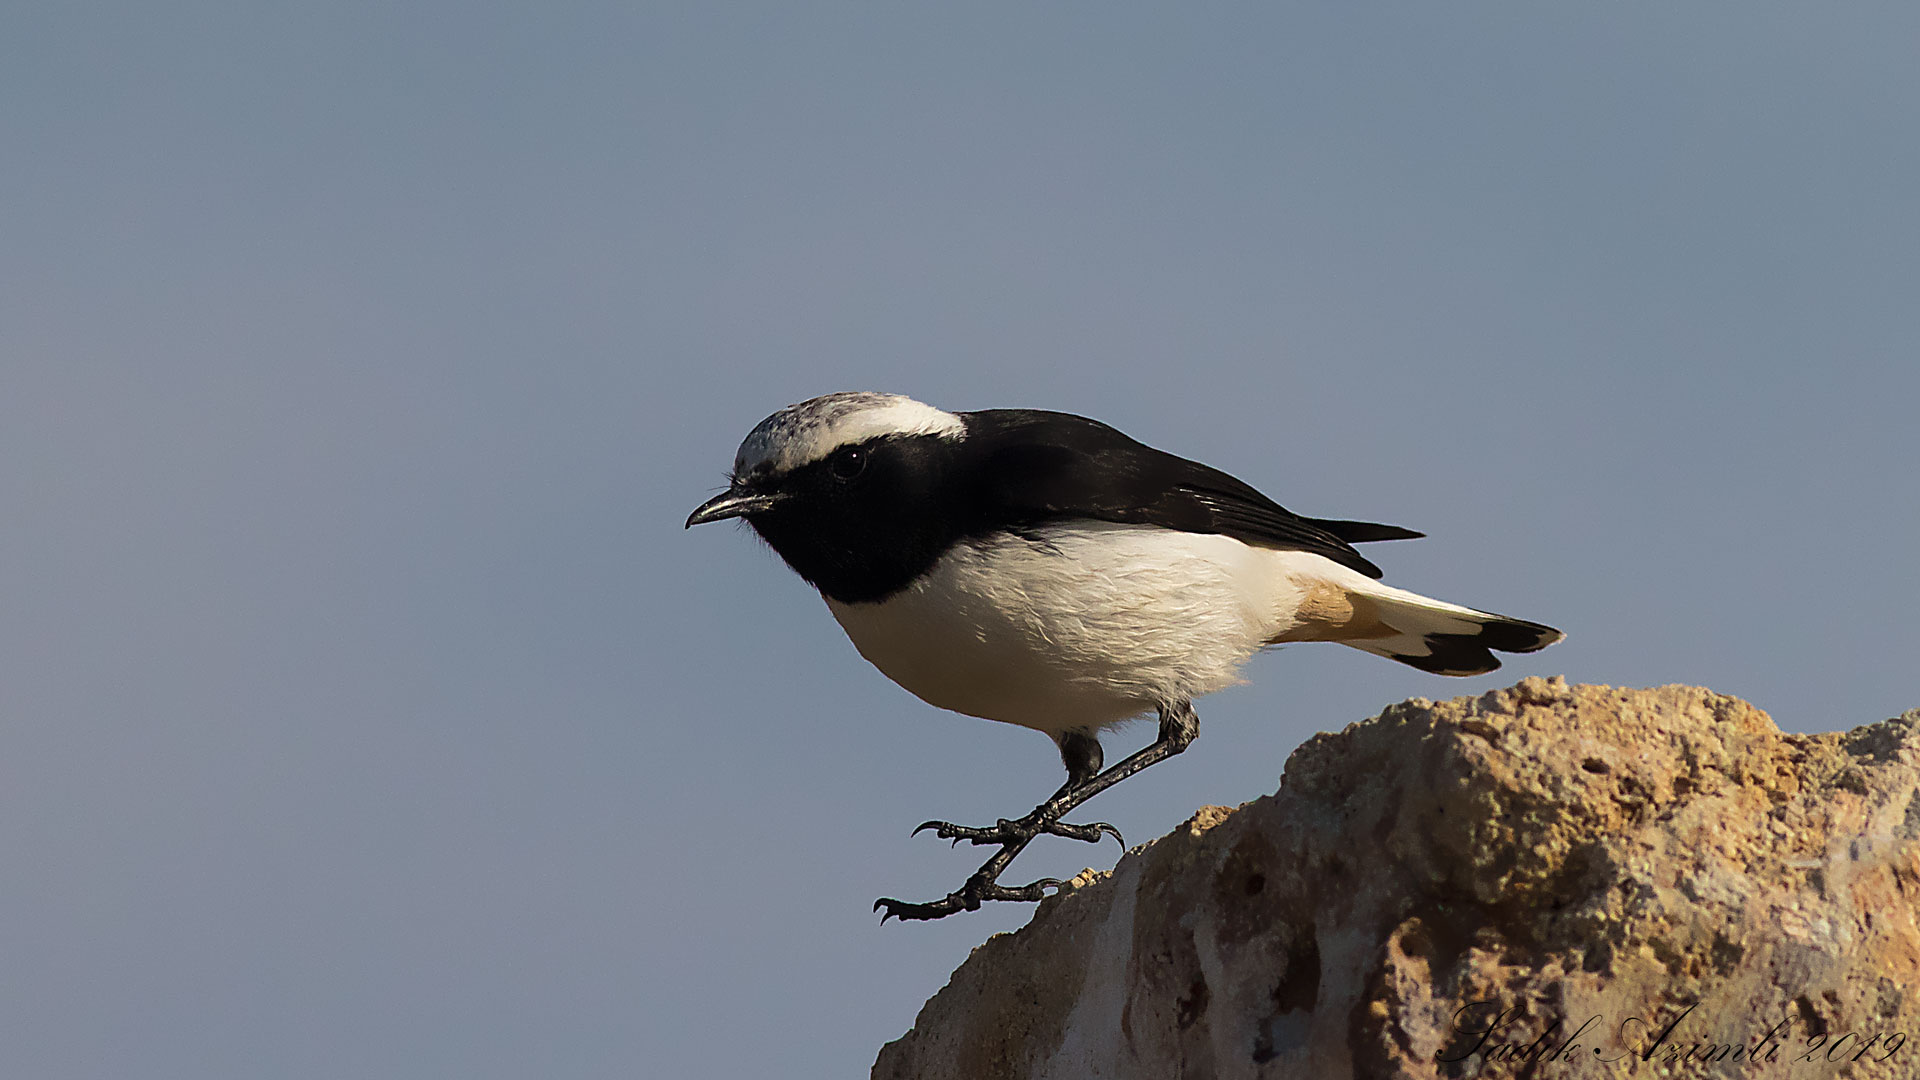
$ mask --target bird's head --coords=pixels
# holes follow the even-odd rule
[[[736,455],[729,488],[700,506],[687,518],[686,527],[729,518],[742,518],[799,573],[832,598],[850,601],[874,599],[896,590],[927,566],[950,539],[956,507],[950,499],[951,461],[967,427],[962,417],[899,395],[843,391],[782,408],[758,424],[746,437]]]

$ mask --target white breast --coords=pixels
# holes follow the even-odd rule
[[[1027,537],[1000,534],[956,545],[932,570],[903,591],[878,603],[846,604],[828,600],[829,607],[862,655],[896,682],[929,703],[967,714],[1056,732],[1112,724],[1171,701],[1206,693],[1234,683],[1239,665],[1289,626],[1305,590],[1297,577],[1303,553],[1255,548],[1226,536],[1193,534],[1149,526],[1085,523],[1037,529]]]

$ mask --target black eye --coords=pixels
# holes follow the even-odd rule
[[[854,479],[864,471],[867,463],[867,454],[863,449],[856,447],[847,447],[835,452],[829,459],[829,469],[836,478],[844,481]]]

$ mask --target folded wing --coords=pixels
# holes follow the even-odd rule
[[[1220,470],[1149,447],[1100,422],[1070,414],[1032,410],[989,410],[962,414],[968,426],[967,453],[976,455],[978,487],[970,497],[982,528],[1015,528],[1074,518],[1162,526],[1190,532],[1224,534],[1254,545],[1316,553],[1377,580],[1382,571],[1354,550],[1353,543],[1419,538],[1422,534],[1394,526],[1363,522],[1311,519],[1290,512],[1249,485]]]

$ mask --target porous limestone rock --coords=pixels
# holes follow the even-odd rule
[[[1920,1077],[1920,711],[1841,734],[1786,735],[1749,703],[1696,688],[1620,689],[1533,678],[1507,690],[1435,704],[1419,698],[1303,745],[1290,757],[1280,791],[1234,810],[1206,807],[1177,831],[1126,855],[1111,873],[1086,873],[1038,907],[1029,926],[981,945],[921,1012],[912,1032],[883,1048],[872,1074],[880,1080],[1235,1080],[1241,1078],[1748,1076]]]

